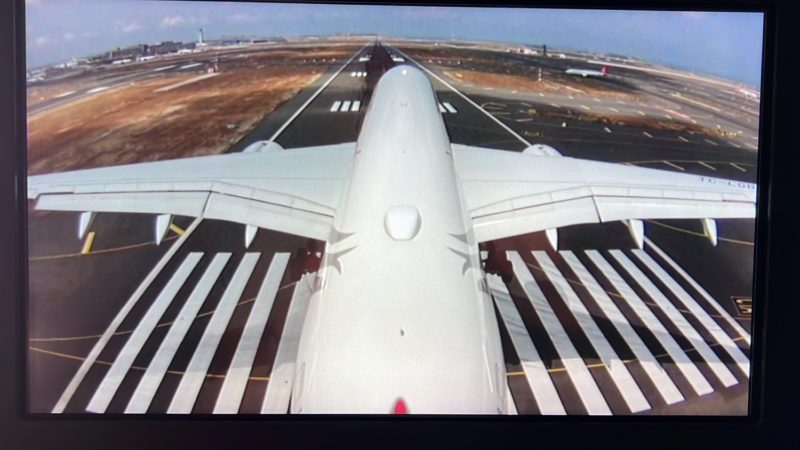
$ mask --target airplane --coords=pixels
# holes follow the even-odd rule
[[[478,246],[496,239],[542,231],[557,249],[557,228],[579,224],[624,221],[639,249],[643,246],[643,219],[701,219],[712,242],[716,242],[716,218],[754,218],[757,185],[730,180],[566,157],[547,145],[532,145],[520,153],[451,143],[438,107],[435,90],[423,71],[408,65],[398,65],[380,77],[356,142],[284,150],[277,142],[260,141],[243,152],[29,176],[27,194],[38,209],[80,211],[79,236],[84,235],[96,212],[156,213],[156,241],[160,243],[174,214],[235,222],[245,226],[245,246],[249,246],[260,227],[326,242],[298,345],[291,396],[290,413],[508,414],[506,371],[498,325]]]
[[[573,75],[579,75],[584,77],[591,76],[602,77],[606,76],[608,71],[607,66],[603,66],[600,71],[588,69],[575,69],[571,68],[566,70],[565,73]]]

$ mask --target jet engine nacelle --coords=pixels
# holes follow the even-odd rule
[[[282,146],[276,142],[267,140],[261,140],[263,141],[258,141],[251,144],[242,151],[248,153],[252,152],[257,153],[262,152],[281,151],[285,149]]]
[[[552,147],[542,144],[535,144],[526,148],[522,153],[535,155],[540,156],[562,156],[561,153]]]

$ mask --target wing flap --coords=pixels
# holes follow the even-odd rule
[[[326,241],[330,235],[334,216],[349,173],[356,143],[343,144],[275,152],[220,155],[83,170],[28,177],[28,198],[36,200],[36,209],[104,212],[127,212],[182,215],[232,221]]]
[[[556,156],[525,154],[490,149],[453,145],[453,153],[463,193],[472,218],[476,239],[480,242],[571,225],[633,219],[742,218],[755,218],[755,200],[756,188],[754,184],[716,178]]]

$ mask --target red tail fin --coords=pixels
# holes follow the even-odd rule
[[[601,69],[601,73],[604,75],[607,74],[608,70],[607,66],[603,66]]]

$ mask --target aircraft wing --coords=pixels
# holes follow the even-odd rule
[[[333,225],[333,218],[350,172],[355,149],[355,142],[337,145],[219,155],[134,164],[32,176],[28,177],[28,198],[36,201],[36,209],[93,212],[123,212],[180,215],[225,220],[322,240],[329,239]]]
[[[476,240],[481,242],[577,224],[637,219],[684,219],[755,218],[756,186],[750,183],[558,156],[535,155],[453,144],[453,158],[473,224]]]

